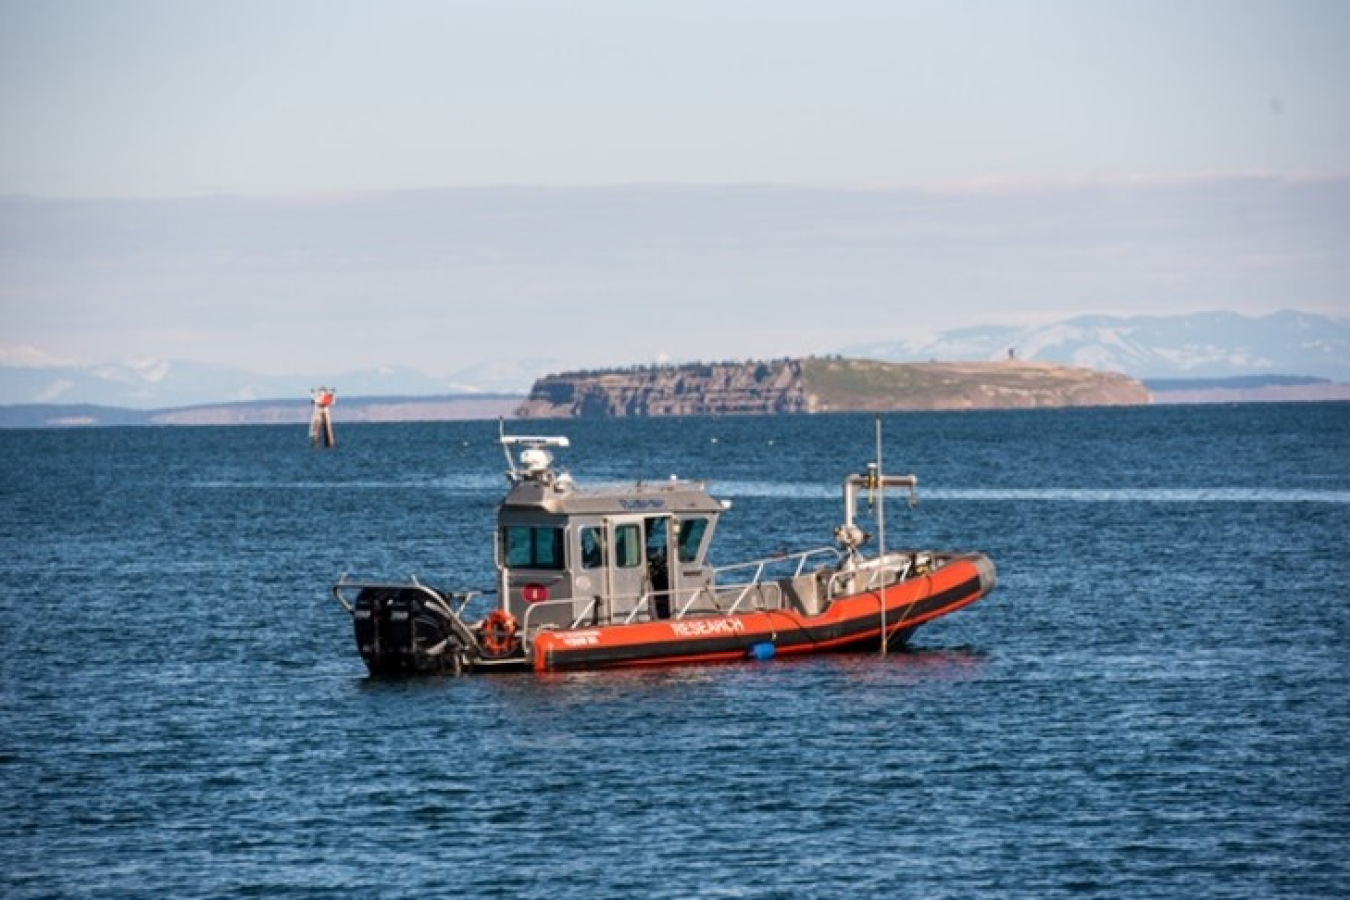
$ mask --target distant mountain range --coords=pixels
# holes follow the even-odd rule
[[[312,412],[310,401],[288,398],[146,410],[83,404],[44,404],[0,405],[0,428],[39,428],[81,426],[231,425],[293,425],[301,429],[308,425]],[[343,425],[355,423],[471,420],[489,420],[512,415],[522,399],[520,395],[472,394],[466,395],[390,397],[370,396],[349,399],[339,404],[336,419]]]
[[[1247,317],[1222,311],[1187,315],[1122,317],[1084,316],[1045,325],[1029,327],[986,325],[950,330],[931,337],[853,345],[838,351],[844,356],[899,362],[1006,359],[1010,357],[1123,373],[1142,380],[1214,378],[1267,375],[1315,376],[1337,382],[1350,382],[1350,319],[1289,311],[1258,317]]]
[[[50,363],[33,354],[12,354],[8,360],[0,356],[0,405],[86,405],[143,410],[159,410],[206,405],[280,399],[302,399],[307,410],[310,389],[321,386],[336,387],[339,397],[408,397],[477,394],[525,394],[535,378],[551,369],[551,361],[522,360],[465,368],[440,379],[406,367],[387,367],[311,375],[261,375],[240,369],[179,361],[112,362],[86,366]]]
[[[1021,360],[1045,362],[1122,373],[1155,385],[1167,379],[1205,379],[1278,375],[1309,376],[1350,384],[1350,319],[1288,311],[1255,318],[1220,312],[1160,317],[1085,316],[1034,327],[980,325],[946,331],[930,337],[908,338],[819,350],[823,354],[897,362]],[[82,366],[55,363],[30,350],[0,355],[0,405],[77,404],[147,410],[276,399],[308,400],[310,388],[322,385],[337,387],[339,397],[439,397],[470,394],[525,395],[539,377],[558,371],[554,361],[535,359],[501,361],[436,377],[402,366],[308,375],[262,375],[232,368],[177,361],[112,362]]]

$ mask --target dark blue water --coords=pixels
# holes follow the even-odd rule
[[[917,632],[911,652],[640,672],[379,682],[365,678],[345,615],[326,593],[338,572],[418,577],[452,588],[491,583],[490,526],[505,467],[493,423],[343,426],[336,451],[310,451],[304,427],[0,432],[0,895],[27,896],[1048,896],[1082,892],[1121,896],[1347,896],[1350,877],[1350,405],[1255,406],[907,415],[886,418],[886,468],[920,475],[920,506],[892,508],[887,543],[984,550],[998,562],[1002,583],[986,600]],[[705,476],[732,503],[716,561],[826,543],[840,516],[838,480],[872,457],[872,418],[844,416],[552,424],[575,441],[564,461],[580,481]]]

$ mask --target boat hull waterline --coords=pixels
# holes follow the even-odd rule
[[[836,599],[825,614],[807,617],[792,609],[765,610],[724,617],[703,617],[680,620],[542,632],[532,642],[532,668],[538,672],[630,666],[739,661],[751,657],[756,647],[771,646],[773,656],[821,652],[879,649],[884,628],[889,649],[899,649],[918,626],[973,603],[994,588],[994,566],[987,557],[972,553],[949,563],[935,573],[873,591]],[[885,615],[880,603],[885,596]]]

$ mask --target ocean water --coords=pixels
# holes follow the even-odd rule
[[[310,450],[304,426],[0,431],[0,896],[16,897],[425,896],[534,897],[1120,896],[1332,897],[1350,892],[1350,404],[896,415],[884,417],[885,469],[920,476],[919,507],[888,506],[887,544],[983,550],[999,564],[1000,586],[983,601],[918,631],[908,652],[622,672],[380,681],[365,677],[346,616],[327,593],[339,572],[418,578],[450,588],[489,586],[493,508],[505,485],[495,423],[344,425],[338,409],[336,450]],[[561,460],[580,482],[699,476],[733,504],[720,529],[716,561],[826,544],[839,516],[839,480],[873,456],[871,416],[528,423],[574,440]]]

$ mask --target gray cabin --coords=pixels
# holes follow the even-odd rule
[[[499,507],[496,558],[504,607],[528,632],[541,628],[647,621],[692,613],[701,602],[716,610],[712,597],[713,572],[705,557],[724,504],[711,497],[701,483],[672,479],[668,482],[593,489],[578,488],[569,476],[554,472],[545,446],[567,446],[564,438],[508,438],[503,440],[526,445],[519,470],[513,465],[508,477],[514,484]]]

